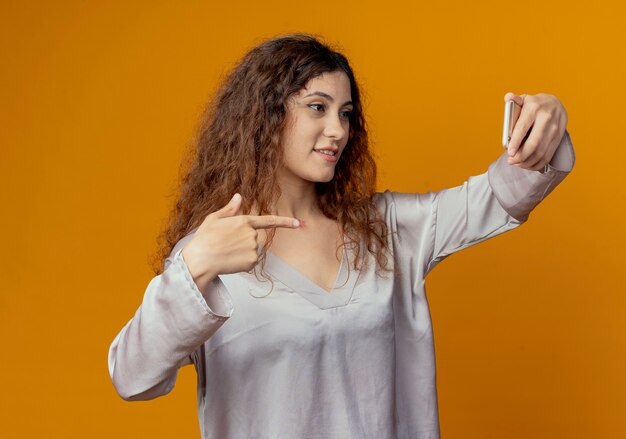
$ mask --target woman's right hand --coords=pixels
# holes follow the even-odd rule
[[[192,239],[182,250],[182,256],[196,284],[201,291],[219,274],[226,274],[251,271],[258,262],[258,234],[257,229],[263,229],[279,227],[290,228],[299,228],[299,221],[293,218],[270,215],[257,216],[253,215],[236,215],[241,206],[242,200],[240,194],[235,194],[228,204],[221,209],[208,215],[196,231]]]

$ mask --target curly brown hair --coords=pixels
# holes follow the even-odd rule
[[[160,274],[163,269],[163,262],[178,241],[199,226],[207,215],[223,207],[237,191],[244,199],[240,211],[247,215],[255,205],[259,215],[271,214],[271,208],[281,194],[276,174],[283,161],[283,152],[280,141],[285,124],[288,99],[305,87],[308,81],[323,74],[338,71],[344,72],[349,78],[353,104],[348,141],[331,181],[316,184],[319,208],[326,217],[338,221],[348,244],[355,254],[354,270],[363,269],[368,263],[362,244],[376,259],[377,273],[388,270],[388,228],[376,208],[372,198],[375,192],[376,164],[368,148],[368,138],[359,89],[352,70],[346,57],[310,35],[292,34],[267,40],[248,52],[224,80],[202,117],[191,154],[182,164],[182,177],[178,200],[172,210],[165,230],[159,239],[159,250],[153,261],[155,273]],[[267,251],[275,232],[269,229],[267,240],[260,252],[260,264],[262,274]]]

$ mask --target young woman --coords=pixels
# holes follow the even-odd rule
[[[567,114],[554,95],[505,95],[523,107],[509,147],[483,174],[469,178],[462,186],[422,194],[375,192],[376,166],[370,154],[359,88],[346,58],[310,36],[299,34],[270,39],[249,52],[225,81],[201,123],[194,156],[182,184],[181,193],[164,236],[164,266],[150,282],[137,313],[113,341],[109,354],[109,370],[116,389],[125,400],[148,400],[168,393],[174,386],[178,368],[193,363],[198,373],[198,413],[203,438],[439,438],[433,335],[424,284],[427,274],[448,255],[521,225],[532,210],[567,175],[574,165],[574,151],[566,128]]]

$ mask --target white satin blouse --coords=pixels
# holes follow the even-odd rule
[[[261,282],[253,275],[243,273],[218,276],[204,294],[196,287],[180,252],[192,234],[180,241],[165,262],[165,271],[151,280],[138,311],[114,339],[109,352],[109,371],[116,389],[126,400],[147,400],[166,394],[173,388],[179,367],[193,362],[198,374],[198,415],[203,438],[230,439],[256,438],[393,439],[439,439],[435,358],[431,320],[425,289],[425,278],[436,265],[450,254],[515,228],[527,220],[530,211],[562,181],[574,166],[575,158],[570,136],[567,131],[545,173],[530,171],[508,165],[506,151],[483,174],[469,178],[462,186],[420,194],[390,192],[376,193],[374,200],[392,233],[389,241],[400,276],[376,277],[373,258],[368,269],[356,273],[348,268],[353,256],[346,247],[334,289],[329,293],[269,251],[265,267],[274,284],[270,295],[270,282]]]

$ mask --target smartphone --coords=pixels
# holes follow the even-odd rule
[[[521,107],[512,100],[508,100],[505,102],[504,113],[504,121],[502,139],[502,146],[507,150],[515,124],[517,121],[521,112]]]

